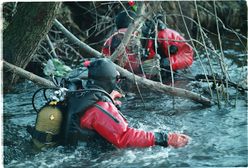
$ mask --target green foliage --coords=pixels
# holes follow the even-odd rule
[[[52,76],[61,77],[66,76],[73,70],[68,66],[64,64],[65,63],[56,58],[52,59],[49,59],[45,65],[44,69],[43,70],[44,74],[48,76]]]

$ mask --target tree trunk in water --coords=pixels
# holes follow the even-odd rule
[[[25,68],[30,61],[31,61],[32,57],[36,50],[40,42],[45,36],[48,32],[53,24],[57,12],[60,6],[61,2],[53,2],[45,3],[47,2],[36,3],[25,2],[21,3],[18,3],[17,12],[14,17],[13,20],[3,32],[3,58],[8,62],[18,66],[18,67]],[[10,83],[17,82],[17,77],[10,73],[5,71],[4,76],[4,81],[5,85]]]

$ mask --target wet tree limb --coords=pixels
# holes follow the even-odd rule
[[[86,44],[81,41],[68,30],[67,30],[56,18],[54,23],[57,28],[65,34],[63,35],[67,35],[66,36],[71,42],[75,44],[81,49],[89,54],[94,56],[95,57],[101,57],[101,53],[95,50],[92,50],[92,48]]]
[[[185,98],[190,99],[194,101],[202,104],[207,106],[211,106],[212,102],[207,98],[199,94],[184,89],[173,87],[167,85],[161,84],[163,83],[153,81],[139,76],[135,75],[124,69],[116,65],[117,70],[121,73],[119,74],[125,75],[125,76],[129,81],[136,82],[136,84],[143,88],[149,89],[155,91],[155,92],[166,93],[166,94],[176,96]]]
[[[14,65],[3,60],[2,63],[3,61],[3,67],[4,67],[6,71],[10,71],[14,74],[18,75],[33,82],[38,84],[39,85],[47,87],[56,88],[56,86],[51,81],[36,75],[28,71],[24,70],[24,69]]]

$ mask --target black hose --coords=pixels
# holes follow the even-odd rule
[[[35,92],[32,97],[32,105],[34,110],[38,113],[38,111],[36,107],[35,106],[34,101],[36,94],[42,90],[43,90],[43,95],[45,98],[47,102],[48,100],[47,96],[46,98],[46,92],[45,94],[46,90],[50,89],[53,90],[59,90],[55,88],[41,88],[36,91]]]
[[[46,101],[48,101],[48,99],[46,95],[47,88],[46,87],[43,91],[43,95]]]

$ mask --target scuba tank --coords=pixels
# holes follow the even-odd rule
[[[32,103],[33,103],[33,107],[37,113],[36,122],[35,121],[35,126],[27,126],[27,131],[31,134],[32,138],[32,141],[35,147],[39,149],[46,147],[51,147],[59,144],[61,140],[61,127],[63,123],[64,119],[64,115],[66,110],[66,105],[65,101],[61,99],[62,97],[59,99],[53,95],[53,97],[49,101],[46,97],[47,101],[44,106],[39,109],[41,110],[37,110],[34,104],[35,95],[42,90],[46,90],[49,88],[43,88],[38,90],[37,90],[33,96]],[[60,92],[56,91],[54,92],[57,94]]]
[[[35,130],[38,132],[45,132],[46,134],[45,138],[45,143],[40,143],[39,140],[34,137],[32,140],[35,145],[38,146],[44,145],[53,146],[56,144],[59,139],[58,140],[58,136],[60,132],[61,125],[63,120],[63,116],[62,111],[57,105],[53,105],[53,103],[58,103],[52,101],[46,105],[41,109],[37,115]]]
[[[66,95],[68,91],[83,90],[84,86],[86,85],[85,80],[80,80],[87,77],[87,68],[82,68],[71,72],[69,78],[64,78],[52,77],[53,84],[58,87],[56,89],[52,88],[41,88],[37,90],[34,94],[32,98],[32,104],[34,109],[37,113],[35,124],[34,126],[27,125],[27,129],[28,133],[32,136],[32,141],[34,146],[39,149],[50,147],[62,144],[62,139],[65,137],[63,133],[64,125],[68,125],[67,120],[68,116],[67,109],[67,99],[68,99]],[[34,102],[38,93],[43,91],[43,96],[46,101],[43,106],[38,110]],[[52,91],[52,95],[48,98],[47,94],[47,90]]]
[[[46,146],[49,147],[56,145],[59,139],[59,135],[63,117],[62,111],[58,107],[51,104],[52,102],[43,107],[39,112],[37,115],[35,127],[34,128],[30,127],[28,127],[29,129],[29,134],[30,132],[32,136],[32,140],[34,144],[37,148],[42,148]]]

